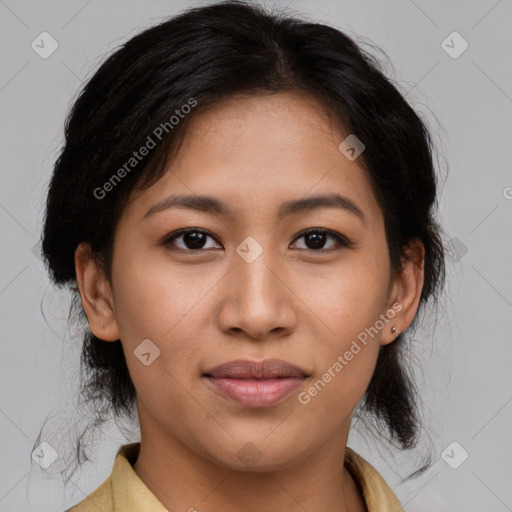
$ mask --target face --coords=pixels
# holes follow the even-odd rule
[[[334,127],[315,100],[290,93],[229,99],[191,120],[184,142],[164,176],[155,185],[134,195],[122,215],[115,236],[112,272],[112,339],[121,339],[135,389],[142,432],[179,443],[192,452],[231,468],[248,466],[244,454],[259,458],[258,469],[286,468],[323,448],[328,439],[346,439],[352,413],[363,396],[373,373],[380,345],[392,341],[391,328],[396,324],[401,306],[394,299],[383,216],[364,171],[337,148],[345,136]],[[252,361],[279,359],[299,368],[305,377],[269,383],[267,388],[253,381],[244,388],[249,395],[226,396],[204,374],[219,364],[241,359]],[[195,203],[164,204],[170,196],[195,196]],[[213,198],[216,202],[200,202],[202,196]]]

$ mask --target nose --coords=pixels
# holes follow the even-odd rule
[[[293,291],[294,286],[284,270],[266,257],[266,250],[251,264],[235,255],[235,268],[230,272],[224,285],[223,294],[218,318],[221,330],[231,335],[237,335],[255,340],[265,340],[271,337],[279,337],[288,335],[295,330],[297,319],[294,305],[298,300]]]

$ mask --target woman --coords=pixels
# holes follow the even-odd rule
[[[334,510],[356,512],[401,511],[399,500],[371,464],[346,445],[354,412],[358,406],[382,436],[406,450],[416,446],[419,428],[413,383],[402,351],[425,303],[435,301],[444,281],[444,257],[440,228],[435,220],[436,182],[429,130],[379,68],[379,64],[341,31],[240,2],[226,2],[188,10],[134,37],[108,59],[85,86],[66,122],[66,140],[50,184],[42,247],[55,283],[73,287],[90,327],[84,336],[83,363],[89,374],[83,393],[96,403],[106,403],[115,416],[137,412],[142,440],[119,447],[111,474],[97,490],[70,510],[135,511]]]

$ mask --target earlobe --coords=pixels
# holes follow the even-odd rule
[[[91,332],[97,337],[106,341],[115,341],[119,339],[119,333],[116,321],[114,316],[113,301],[110,284],[108,282],[101,267],[92,252],[88,243],[83,242],[77,248],[75,252],[75,266],[77,278],[77,283],[80,293],[83,308],[87,316]]]
[[[417,312],[419,306],[424,279],[424,261],[425,251],[423,243],[418,239],[414,239],[409,243],[405,249],[406,256],[402,260],[402,267],[400,273],[396,278],[391,288],[390,299],[388,306],[388,313],[392,310],[395,312],[392,319],[386,327],[381,337],[381,344],[384,345],[392,342],[404,331],[410,326]]]

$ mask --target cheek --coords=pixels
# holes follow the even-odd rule
[[[142,257],[120,258],[113,271],[115,312],[118,323],[127,340],[150,338],[164,342],[170,339],[183,322],[190,322],[189,318],[197,314],[196,310],[218,279],[218,277],[205,272],[198,275],[198,271],[173,266],[163,257],[155,258],[146,258]]]
[[[126,259],[117,261],[113,271],[115,315],[129,372],[137,392],[146,403],[154,403],[155,407],[170,400],[180,400],[176,382],[183,382],[186,377],[185,370],[195,367],[194,355],[198,348],[194,345],[193,324],[200,312],[201,298],[206,292],[203,287],[196,284],[192,287],[187,285],[177,271],[172,273],[162,268],[162,264],[143,262],[141,258]]]
[[[335,407],[333,414],[349,414],[362,398],[372,376],[378,355],[382,330],[389,327],[391,320],[385,317],[385,312],[389,274],[386,260],[369,255],[368,257],[354,258],[342,268],[337,269],[335,279],[332,275],[309,280],[307,290],[307,304],[315,316],[312,324],[311,339],[318,340],[314,348],[315,366],[318,371],[304,397],[304,402],[316,403],[322,409]],[[312,348],[304,346],[305,353]]]
[[[339,266],[319,275],[309,276],[303,294],[305,301],[317,318],[317,324],[323,325],[322,330],[327,339],[342,340],[348,340],[356,337],[367,328],[373,326],[384,311],[386,306],[389,275],[387,261],[372,257],[372,255],[356,254],[349,256]]]
[[[191,287],[178,275],[167,272],[157,266],[147,265],[131,265],[125,264],[123,276],[118,275],[116,291],[116,313],[123,347],[129,372],[139,398],[152,413],[160,418],[161,422],[169,422],[169,428],[176,418],[175,414],[169,415],[169,410],[165,404],[172,405],[173,410],[188,411],[191,406],[190,394],[187,392],[197,364],[200,337],[195,335],[199,320],[206,315],[201,299],[207,292],[207,284]],[[144,353],[149,353],[147,366],[144,360]],[[197,416],[202,412],[194,408],[193,413]],[[172,428],[178,429],[180,422]]]
[[[312,376],[308,385],[298,396],[300,407],[304,407],[304,412],[319,428],[336,429],[340,422],[348,419],[364,395],[374,371],[380,347],[380,332],[372,330],[380,311],[377,304],[369,304],[369,297],[359,296],[361,302],[350,300],[356,296],[348,294],[341,294],[332,298],[337,307],[332,306],[325,313],[325,319],[330,329],[322,329],[323,335],[315,345],[313,351],[311,346],[304,347],[304,352],[314,358],[316,371]],[[313,333],[317,336],[319,328],[318,324]]]

